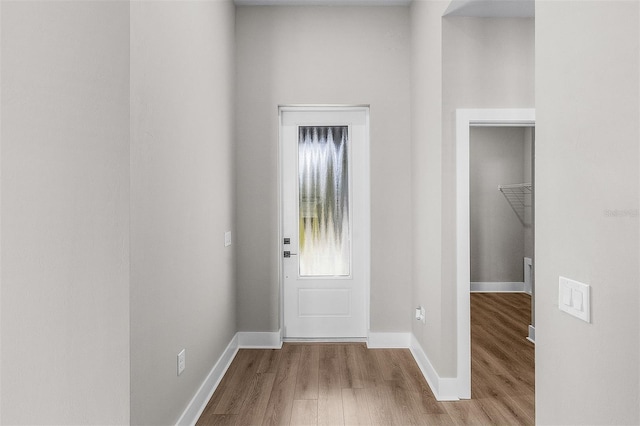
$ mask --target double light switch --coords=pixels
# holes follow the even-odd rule
[[[590,321],[590,289],[589,285],[572,280],[564,277],[559,277],[559,309],[580,319],[589,323]]]

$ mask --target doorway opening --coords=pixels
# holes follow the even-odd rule
[[[470,249],[470,187],[469,183],[470,169],[470,127],[535,127],[535,109],[458,109],[456,113],[456,246],[457,340],[457,387],[459,399],[471,399],[471,360],[470,305],[471,262]],[[532,311],[535,301],[535,285],[532,285]]]
[[[369,106],[281,106],[279,110],[280,124],[279,151],[280,206],[279,249],[282,258],[279,263],[281,287],[281,317],[283,340],[366,341],[369,322],[370,220],[369,171]]]
[[[505,401],[511,411],[519,413],[531,421],[534,410],[535,346],[528,338],[528,328],[531,324],[531,293],[534,253],[534,178],[533,173],[534,127],[510,127],[470,126],[470,280],[470,302],[472,399],[490,398],[497,394],[509,393],[510,399]]]

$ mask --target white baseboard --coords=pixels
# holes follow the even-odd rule
[[[438,401],[455,401],[459,400],[456,378],[441,378],[435,370],[423,349],[415,336],[411,334],[410,344],[409,348],[421,371],[432,391]]]
[[[535,344],[535,327],[531,325],[528,326],[529,334],[527,338],[530,341]]]
[[[201,415],[238,351],[238,336],[236,333],[225,350],[209,373],[177,422],[176,425],[195,425],[198,419]]]
[[[470,282],[470,291],[473,292],[525,292],[525,282]]]
[[[368,335],[367,346],[369,348],[409,348],[411,340],[411,333],[396,332],[398,333],[390,332],[373,332],[369,331]]]
[[[275,332],[238,332],[237,335],[239,348],[271,349],[280,349],[282,345],[281,331],[277,331]]]

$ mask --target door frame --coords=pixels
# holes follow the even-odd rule
[[[469,188],[469,161],[470,127],[535,127],[535,109],[456,109],[456,269],[457,317],[457,390],[459,399],[471,399],[471,352],[470,329],[470,211]]]
[[[366,231],[363,237],[363,245],[368,248],[363,255],[364,268],[365,318],[366,332],[368,337],[370,328],[370,284],[371,258],[370,254],[371,228],[370,163],[370,105],[366,104],[284,104],[278,106],[278,147],[277,170],[277,201],[278,205],[276,250],[279,282],[279,306],[280,342],[284,341],[285,320],[284,315],[284,279],[282,255],[283,227],[283,210],[284,206],[283,193],[283,154],[284,144],[282,128],[283,124],[283,112],[329,112],[352,111],[362,111],[366,114],[365,135],[362,163],[363,172],[367,178],[364,187],[364,202],[363,227]],[[338,338],[334,339],[328,338],[320,339],[305,339],[303,340],[330,341],[345,341],[345,339]]]

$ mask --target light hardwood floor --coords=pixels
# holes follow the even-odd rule
[[[451,402],[437,402],[409,351],[405,349],[367,349],[365,344],[309,344],[287,343],[279,350],[240,350],[200,418],[197,425],[417,425],[440,424],[497,424],[501,425],[534,424],[534,346],[525,339],[530,318],[530,297],[523,294],[471,294],[472,363],[472,400]]]

